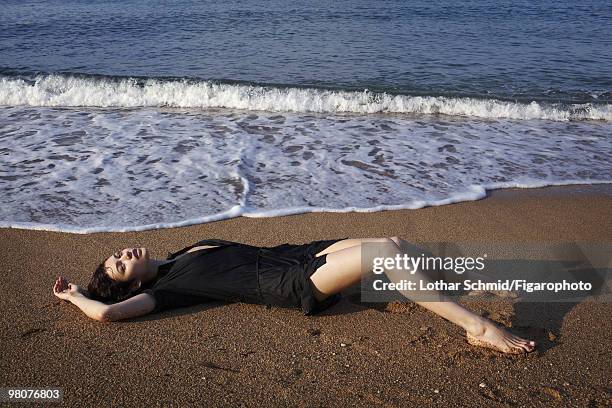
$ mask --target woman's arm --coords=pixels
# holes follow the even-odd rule
[[[104,313],[102,315],[102,321],[113,321],[132,318],[148,314],[155,308],[155,299],[150,295],[146,293],[141,293],[126,300],[108,306]]]
[[[139,294],[121,302],[110,305],[88,298],[78,286],[70,283],[60,276],[56,281],[54,287],[54,294],[60,298],[69,301],[78,307],[89,317],[98,321],[113,321],[135,317],[147,314],[153,310],[155,306],[155,300],[150,294]]]

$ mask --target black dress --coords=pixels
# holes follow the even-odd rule
[[[160,266],[157,280],[142,292],[154,296],[156,305],[153,312],[192,305],[214,300],[263,304],[274,306],[301,308],[305,315],[315,314],[335,304],[340,299],[340,294],[333,295],[319,303],[314,296],[314,289],[310,276],[322,265],[326,263],[326,254],[316,258],[315,255],[334,243],[346,238],[315,241],[302,245],[284,244],[273,247],[258,247],[236,242],[214,239],[202,240],[175,253],[169,253],[167,259],[174,261]],[[174,259],[194,247],[203,245],[218,246],[188,253],[178,259]]]

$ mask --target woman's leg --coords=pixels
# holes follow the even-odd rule
[[[320,301],[357,283],[365,276],[372,273],[371,266],[375,257],[394,257],[398,254],[411,253],[414,247],[397,237],[377,238],[365,242],[376,242],[376,253],[362,254],[362,244],[353,245],[327,254],[327,262],[316,270],[311,279],[316,289],[315,296]],[[429,291],[428,297],[437,301],[414,301],[419,305],[460,326],[466,330],[468,341],[472,344],[491,348],[508,353],[518,353],[526,351],[532,351],[535,347],[535,343],[517,337],[498,327],[488,320],[473,313],[436,291]],[[423,271],[417,271],[413,274],[397,269],[387,269],[385,273],[392,282],[398,282],[404,279],[419,281],[432,281]],[[399,291],[408,299],[414,294],[409,291]],[[373,259],[362,260],[362,255],[367,256]]]
[[[403,253],[408,253],[412,252],[418,255],[422,250],[419,248],[410,244],[406,241],[398,237],[394,237],[390,238],[363,238],[347,239],[336,242],[314,256],[317,257],[351,247],[360,245],[364,243],[377,242],[385,242],[391,239],[399,246]],[[461,282],[466,279],[479,280],[487,282],[491,281],[490,277],[471,271],[465,271],[461,276],[457,275],[456,276],[450,275],[450,279],[444,279],[448,281],[452,281]],[[500,293],[491,293],[505,297],[509,297],[507,291],[496,291]],[[434,279],[442,279],[442,275],[438,275]]]
[[[366,242],[386,242],[389,238],[359,238],[355,239],[345,239],[337,242],[331,245],[315,255],[317,257],[344,249],[355,246],[360,245]]]

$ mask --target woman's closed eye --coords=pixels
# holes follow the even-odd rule
[[[125,273],[125,264],[122,263],[122,262],[118,262],[117,261],[116,266],[117,271],[124,273]],[[119,252],[115,254],[114,253],[114,257],[118,259],[121,258],[121,253]]]

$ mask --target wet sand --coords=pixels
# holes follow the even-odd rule
[[[210,303],[121,322],[101,323],[89,319],[74,306],[53,296],[52,285],[58,274],[85,287],[97,263],[116,250],[133,246],[147,246],[157,259],[203,238],[219,238],[264,246],[343,237],[399,236],[411,242],[556,243],[575,242],[612,244],[612,185],[497,190],[483,200],[430,208],[372,213],[320,213],[272,218],[240,218],[187,227],[131,233],[103,233],[84,235],[0,228],[1,261],[0,387],[62,387],[64,406],[365,406],[608,406],[612,405],[612,303],[515,303],[506,299],[465,303],[469,308],[509,326],[518,334],[528,336],[540,343],[537,351],[528,355],[509,356],[467,345],[462,330],[412,303],[360,304],[358,289],[345,291],[342,302],[314,317],[303,316],[299,309],[268,308],[263,305]]]

